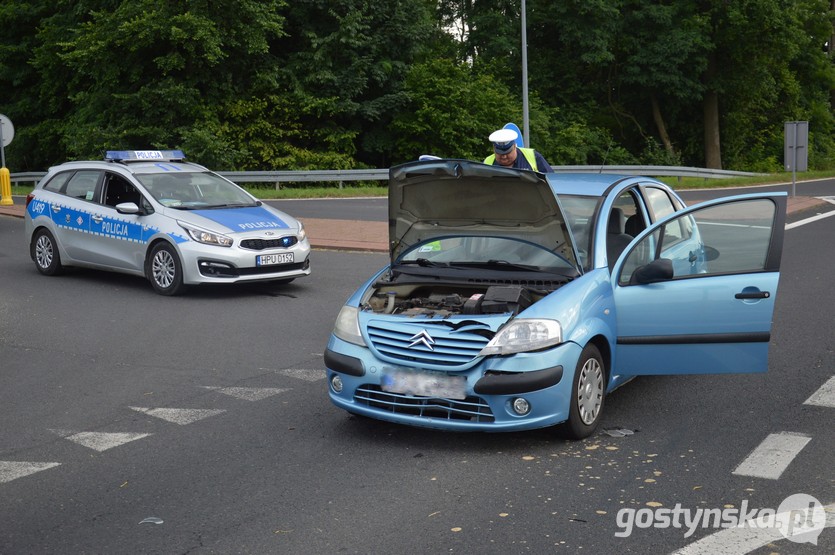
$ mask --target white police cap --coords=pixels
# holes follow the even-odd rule
[[[511,151],[516,143],[516,139],[518,138],[518,134],[515,130],[503,128],[495,131],[489,136],[489,141],[493,143],[495,152],[499,154],[505,154]]]

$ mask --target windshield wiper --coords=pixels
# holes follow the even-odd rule
[[[485,262],[451,262],[449,265],[501,270],[525,271],[550,274],[564,278],[570,281],[576,278],[578,275],[576,271],[568,268],[563,271],[557,268],[544,267],[540,266],[516,264],[504,260],[492,259]]]
[[[423,267],[449,267],[449,263],[444,263],[434,262],[425,258],[418,258],[414,260],[408,260],[400,261],[397,265],[417,265]]]
[[[257,204],[251,203],[227,203],[223,204],[215,204],[209,205],[202,207],[205,209],[214,209],[229,208],[248,207],[252,207],[257,206]]]
[[[528,265],[524,265],[512,263],[505,260],[492,259],[485,262],[465,261],[449,263],[455,266],[465,266],[491,269],[489,268],[507,269],[529,271],[543,271],[542,267]]]

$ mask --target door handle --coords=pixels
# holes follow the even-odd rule
[[[94,222],[98,224],[102,222],[103,219],[104,218],[99,215],[95,215],[91,216],[91,218]]]
[[[52,207],[53,212],[57,213],[60,212],[61,209],[60,206],[56,205],[53,204]]]
[[[752,292],[742,292],[735,294],[735,298],[744,300],[751,299],[766,299],[770,297],[770,292],[766,291],[756,291]]]

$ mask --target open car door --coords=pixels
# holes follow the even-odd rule
[[[612,363],[614,373],[626,375],[731,373],[766,372],[768,364],[768,349],[778,282],[786,215],[786,193],[741,195],[705,202],[676,213],[658,222],[639,235],[622,254],[614,266],[612,276],[617,326],[617,344]]]

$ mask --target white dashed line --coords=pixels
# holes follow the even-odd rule
[[[129,407],[133,410],[145,413],[152,416],[180,425],[186,425],[225,412],[225,410],[219,409],[189,409],[167,408],[155,408]]]
[[[808,399],[803,404],[835,408],[835,376],[833,376],[818,390]]]
[[[260,388],[238,387],[224,387],[203,386],[204,388],[217,391],[226,395],[248,401],[258,401],[289,391],[289,388]]]
[[[54,462],[28,462],[0,461],[0,483],[7,482],[45,470],[58,466],[62,463]]]
[[[73,442],[100,452],[152,435],[149,433],[117,433],[95,432],[75,432],[60,430],[50,430],[53,432]]]
[[[769,435],[732,473],[736,475],[764,478],[774,480],[778,479],[792,461],[812,438],[802,434],[787,432],[782,432]]]

